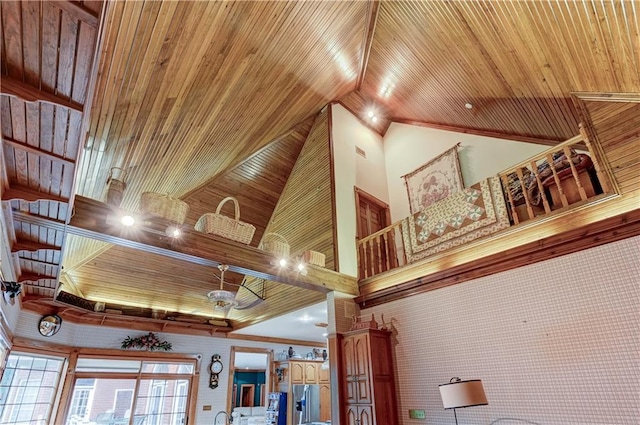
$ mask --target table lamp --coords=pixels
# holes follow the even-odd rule
[[[469,380],[463,381],[457,377],[453,377],[449,383],[439,385],[440,392],[444,409],[453,409],[456,425],[458,425],[456,410],[458,408],[462,408],[483,405],[488,405],[488,403],[481,380]]]

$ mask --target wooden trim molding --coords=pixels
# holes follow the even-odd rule
[[[298,340],[281,338],[239,334],[235,333],[229,333],[226,335],[227,339],[231,339],[247,341],[252,341],[271,344],[275,344],[292,345],[312,347],[322,347],[326,346],[326,343],[318,342],[314,341]]]
[[[337,222],[336,182],[335,175],[335,158],[333,137],[332,133],[333,129],[332,120],[333,122],[332,109],[331,105],[327,105],[328,142],[330,165],[331,200],[333,227],[333,243],[334,267],[335,271],[340,271],[339,262],[339,249],[338,245]]]
[[[54,5],[73,16],[75,18],[97,29],[99,22],[99,17],[93,14],[93,12],[77,3],[71,1],[65,0],[48,0],[49,3]]]
[[[359,296],[355,300],[362,308],[374,306],[478,278],[509,270],[609,243],[640,235],[640,209],[638,209],[594,223],[532,242],[467,263],[456,266],[422,277],[398,283],[392,287],[372,292],[366,290],[366,284],[361,287],[361,292],[366,295]]]
[[[391,121],[395,123],[424,127],[447,131],[480,136],[496,138],[550,146],[555,146],[565,140],[563,139],[550,139],[532,136],[519,135],[479,129],[452,126],[443,124],[431,123],[399,118],[392,118]]]
[[[362,53],[360,60],[360,70],[356,84],[356,89],[358,92],[361,88],[365,78],[373,39],[378,16],[379,4],[379,0],[370,0],[368,7],[366,23],[362,47],[361,49]]]
[[[79,104],[76,102],[46,92],[15,79],[4,75],[0,84],[0,94],[17,98],[27,103],[40,102],[47,103],[77,111],[83,114],[84,110],[84,105]]]
[[[262,353],[267,355],[267,367],[265,371],[265,390],[267,394],[272,391],[272,383],[271,376],[274,354],[272,349],[251,347],[247,347],[231,346],[228,363],[226,366],[229,370],[228,377],[227,396],[226,411],[231,413],[232,407],[233,383],[234,379],[235,363],[235,354],[239,352],[254,353]],[[220,353],[223,357],[223,353]],[[224,356],[223,358],[223,364],[224,362]]]

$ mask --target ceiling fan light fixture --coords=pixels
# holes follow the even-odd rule
[[[208,293],[207,297],[214,305],[214,309],[229,309],[234,307],[239,304],[235,298],[235,294],[232,292],[224,290],[213,290]]]

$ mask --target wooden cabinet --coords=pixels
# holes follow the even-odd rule
[[[341,348],[343,387],[343,399],[345,406],[345,419],[347,425],[393,425],[398,423],[390,337],[390,333],[382,330],[366,329],[346,333],[343,337]]]
[[[330,384],[320,384],[320,422],[326,422],[330,421],[331,417],[331,389]]]
[[[318,384],[318,374],[319,364],[315,363],[305,362],[304,365],[304,384]]]
[[[321,384],[329,384],[330,382],[330,370],[329,368],[325,368],[323,369],[320,365],[318,368],[318,383]]]
[[[321,422],[326,422],[331,420],[331,400],[330,373],[329,369],[322,369],[323,361],[289,359],[291,360],[276,362],[274,366],[282,371],[282,380],[278,382],[277,389],[288,394],[287,424],[291,425],[295,423],[294,418],[291,414],[294,408],[294,401],[292,395],[292,391],[293,385],[317,385],[319,392],[320,400],[319,413]]]
[[[305,371],[303,362],[289,362],[290,380],[290,384],[304,384],[304,377]]]
[[[372,410],[370,405],[347,405],[346,424],[349,425],[374,425],[372,414]]]

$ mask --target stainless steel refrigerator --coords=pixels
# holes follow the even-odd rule
[[[320,422],[320,385],[292,385],[292,407],[293,411],[291,412],[293,420],[292,421],[293,424],[308,424]]]

